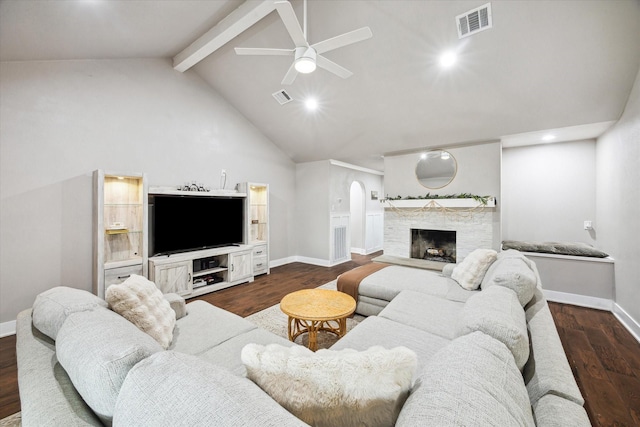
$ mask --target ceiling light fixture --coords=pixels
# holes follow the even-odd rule
[[[547,134],[542,137],[542,140],[548,142],[553,140],[556,139],[556,136],[552,134]]]
[[[455,52],[451,51],[446,51],[440,55],[439,62],[440,66],[444,68],[448,68],[452,66],[456,63],[457,59],[457,56]]]
[[[312,111],[317,109],[318,105],[317,101],[313,98],[309,98],[305,101],[305,105],[307,109]]]
[[[299,47],[295,49],[295,70],[300,73],[307,74],[315,71],[316,67],[316,53],[315,49],[311,48],[303,47]]]
[[[450,153],[449,153],[446,151],[442,151],[440,157],[443,160],[448,160],[450,157]]]

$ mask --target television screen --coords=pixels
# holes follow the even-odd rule
[[[199,196],[156,195],[149,195],[149,225],[150,229],[149,252],[151,256],[172,253],[204,249],[214,247],[227,246],[243,242],[244,200],[240,198],[234,198]]]

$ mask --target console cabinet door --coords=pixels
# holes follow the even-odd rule
[[[158,288],[164,293],[175,293],[181,295],[189,295],[192,291],[192,261],[185,261],[154,266],[154,281]]]
[[[253,270],[252,255],[251,251],[243,251],[229,254],[229,282],[233,282],[247,278],[253,276]]]

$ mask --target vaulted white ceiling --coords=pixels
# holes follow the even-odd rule
[[[311,44],[364,26],[371,27],[373,38],[324,54],[328,58],[355,73],[346,80],[320,69],[309,75],[299,75],[290,87],[280,84],[292,58],[275,56],[236,56],[233,47],[294,48],[292,42],[276,12],[271,13],[189,69],[187,73],[197,73],[296,162],[333,158],[381,170],[382,154],[500,139],[522,145],[522,138],[536,136],[549,129],[571,129],[569,139],[594,137],[620,117],[640,65],[640,1],[492,1],[493,28],[459,41],[454,17],[487,1],[349,0],[308,0],[308,34]],[[34,1],[1,0],[0,7],[0,59],[4,61],[27,60],[174,57],[244,2],[236,0],[202,1],[108,1],[104,0]],[[438,56],[447,49],[458,52],[458,64],[446,70],[438,66]],[[271,94],[284,88],[295,101],[281,106]],[[320,107],[312,112],[303,107],[305,98],[314,96]],[[291,1],[302,22],[302,0]]]

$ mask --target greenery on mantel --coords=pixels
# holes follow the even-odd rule
[[[487,205],[488,201],[493,197],[491,196],[481,196],[468,193],[464,193],[441,195],[428,193],[423,196],[402,196],[390,197],[387,195],[383,201],[388,200],[414,200],[437,199],[466,199],[470,198],[475,200],[482,205]]]

